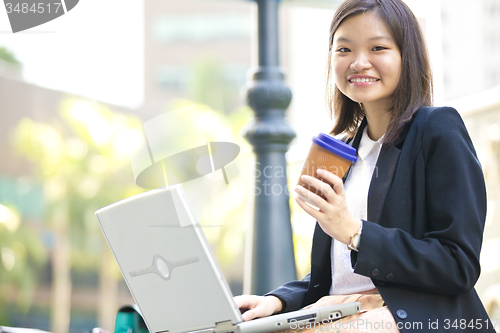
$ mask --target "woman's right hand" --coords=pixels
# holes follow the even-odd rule
[[[234,300],[236,304],[242,313],[242,317],[243,321],[247,321],[251,320],[255,318],[260,318],[264,317],[269,316],[277,312],[281,311],[282,307],[282,303],[280,299],[276,297],[271,295],[267,296],[245,295],[235,296]]]

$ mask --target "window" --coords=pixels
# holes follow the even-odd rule
[[[250,14],[233,13],[221,14],[200,14],[180,15],[164,15],[158,18],[153,25],[153,33],[156,40],[165,43],[179,41],[197,41],[236,38],[250,38],[251,27]]]

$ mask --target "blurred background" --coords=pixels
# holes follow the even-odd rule
[[[243,100],[241,90],[247,80],[247,70],[256,63],[256,4],[245,0],[165,0],[107,1],[85,0],[63,17],[24,32],[12,34],[5,9],[0,9],[0,325],[38,328],[59,333],[90,331],[96,325],[112,331],[117,308],[133,302],[93,213],[97,209],[145,190],[135,185],[128,154],[130,142],[128,131],[164,112],[194,103],[207,122],[207,131],[224,128],[226,136],[241,147],[238,181],[233,184],[238,194],[235,207],[221,222],[223,228],[206,228],[207,236],[234,295],[242,294],[245,269],[245,235],[252,220],[253,170],[254,158],[250,146],[241,136],[242,128],[251,121],[252,113]],[[434,75],[436,105],[450,105],[460,111],[474,143],[486,177],[488,194],[488,213],[481,257],[482,274],[476,288],[492,318],[500,318],[500,192],[498,187],[500,171],[500,0],[406,0],[420,21],[428,43]],[[329,131],[331,124],[324,102],[324,88],[329,26],[339,0],[283,0],[280,4],[280,59],[293,96],[286,118],[298,135],[287,153],[289,184],[294,185],[310,146],[310,138],[321,131]],[[307,274],[314,221],[290,199],[298,278]]]

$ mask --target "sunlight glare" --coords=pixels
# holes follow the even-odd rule
[[[7,229],[12,232],[14,232],[19,226],[20,222],[18,216],[12,212],[9,208],[1,204],[0,205],[0,224],[4,224]]]

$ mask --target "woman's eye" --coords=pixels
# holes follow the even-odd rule
[[[351,51],[347,48],[340,48],[339,47],[338,52],[345,53]]]
[[[381,46],[377,46],[372,49],[375,51],[380,51],[386,49],[385,47]]]

